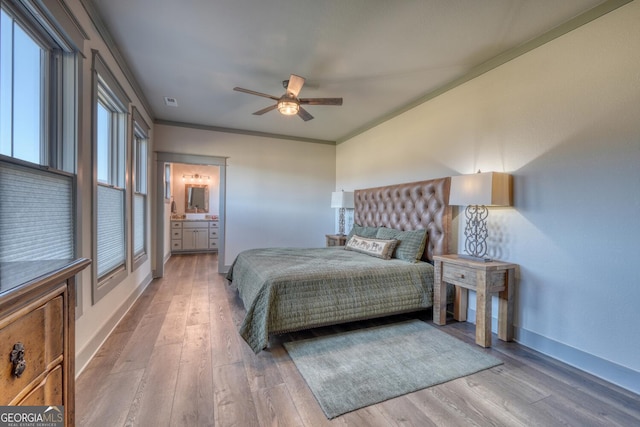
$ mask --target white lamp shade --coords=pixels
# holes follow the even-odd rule
[[[331,203],[331,208],[354,208],[354,193],[352,192],[338,191],[340,192],[332,192]]]
[[[460,206],[478,205],[493,206],[510,206],[512,203],[512,180],[510,175],[505,173],[490,172],[456,176],[451,177],[449,205]]]

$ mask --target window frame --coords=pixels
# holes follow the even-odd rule
[[[70,248],[74,258],[83,253],[79,227],[82,222],[81,195],[77,178],[79,151],[78,137],[81,131],[81,112],[79,108],[82,91],[82,48],[88,37],[68,8],[61,2],[43,2],[39,0],[2,0],[1,9],[10,17],[12,25],[17,24],[41,49],[40,55],[41,77],[40,100],[41,126],[38,161],[37,163],[11,156],[0,155],[0,161],[19,166],[32,171],[34,175],[43,174],[55,177],[66,176],[71,179],[71,198],[70,202],[73,227]],[[82,274],[76,279],[76,319],[83,315],[82,303],[83,297]],[[46,240],[46,235],[40,235]]]
[[[132,151],[131,174],[132,181],[131,185],[132,191],[131,210],[132,226],[131,237],[132,235],[131,252],[132,264],[131,271],[134,271],[142,265],[148,258],[149,214],[148,215],[149,191],[149,138],[150,128],[142,116],[137,109],[133,106],[132,117]],[[143,214],[142,234],[143,242],[142,249],[136,252],[136,245],[137,225],[136,220],[137,216],[135,199],[142,196]]]
[[[127,162],[130,143],[129,127],[129,106],[131,101],[114,76],[97,50],[93,50],[92,67],[93,76],[92,121],[93,197],[93,261],[92,302],[96,303],[113,289],[128,276],[129,248],[129,237],[128,226],[130,207],[130,186],[126,179],[129,169]],[[99,227],[98,220],[98,186],[122,191],[123,203],[122,211],[123,229],[122,243],[123,247],[123,262],[105,272],[98,272]],[[98,103],[105,107],[110,113],[110,131],[108,136],[109,152],[107,182],[98,180]]]

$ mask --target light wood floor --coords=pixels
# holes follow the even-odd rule
[[[217,262],[214,254],[174,256],[168,261],[165,278],[152,282],[77,380],[76,413],[77,426],[103,426],[312,426],[337,425],[366,426],[625,426],[640,425],[640,397],[514,343],[503,343],[494,336],[494,347],[486,350],[504,361],[503,365],[346,414],[331,421],[327,420],[281,343],[286,340],[398,320],[399,317],[287,335],[272,339],[270,350],[255,355],[237,334],[237,327],[245,311],[236,294],[216,272]],[[471,344],[474,339],[474,325],[452,322],[441,329]],[[417,316],[430,322],[430,311]]]

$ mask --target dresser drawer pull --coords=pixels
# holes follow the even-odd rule
[[[14,345],[10,355],[10,360],[13,365],[12,373],[15,377],[19,378],[23,373],[26,368],[26,362],[24,358],[25,349],[22,343],[19,342]]]

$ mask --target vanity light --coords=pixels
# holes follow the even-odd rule
[[[205,177],[207,181],[210,181],[210,176],[206,176],[197,174],[191,175],[186,174],[184,175],[183,176],[183,182],[187,180],[188,179],[192,182],[196,181],[201,182]]]

